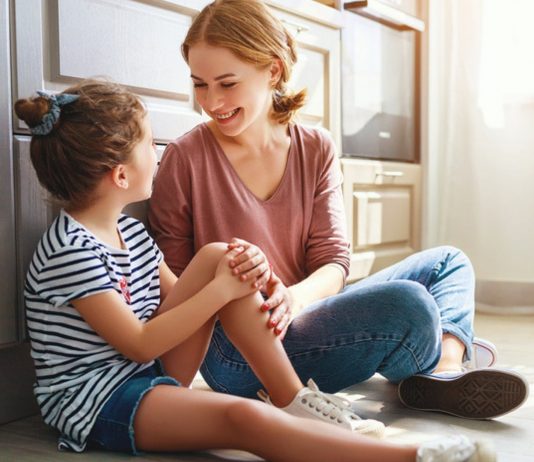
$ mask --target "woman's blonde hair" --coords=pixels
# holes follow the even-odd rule
[[[182,53],[187,63],[191,46],[203,41],[208,45],[226,48],[235,54],[238,58],[262,68],[270,66],[274,59],[278,58],[282,65],[282,72],[279,81],[273,86],[273,104],[271,117],[280,124],[286,124],[292,120],[297,110],[305,104],[306,93],[305,89],[297,93],[290,92],[287,87],[293,65],[297,62],[297,57],[294,40],[279,20],[272,15],[264,3],[260,0],[216,0],[204,8],[194,20],[182,45]]]

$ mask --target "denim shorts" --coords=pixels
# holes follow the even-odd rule
[[[100,412],[89,436],[89,445],[110,451],[126,452],[135,455],[139,454],[135,445],[134,430],[133,424],[136,412],[141,401],[145,394],[157,385],[164,384],[180,386],[179,382],[173,378],[165,375],[160,365],[158,362],[134,375],[123,383],[113,393]]]

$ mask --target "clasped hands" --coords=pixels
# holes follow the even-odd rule
[[[228,245],[228,250],[233,252],[234,256],[228,261],[232,273],[242,281],[250,280],[253,287],[259,290],[266,295],[266,299],[260,307],[261,312],[271,311],[267,324],[269,328],[273,329],[275,334],[280,336],[282,340],[292,320],[292,313],[295,302],[290,291],[281,280],[274,272],[265,255],[259,247],[242,239],[234,238]],[[236,255],[235,253],[239,248],[240,252]]]

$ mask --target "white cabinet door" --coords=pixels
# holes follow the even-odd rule
[[[58,0],[45,2],[38,0],[15,0],[15,73],[16,85],[15,98],[28,96],[38,89],[61,91],[71,84],[88,77],[105,77],[125,85],[142,96],[148,107],[156,140],[167,142],[186,132],[201,120],[200,110],[194,102],[189,70],[181,55],[180,46],[194,16],[208,1],[181,1],[85,0]],[[16,121],[15,130],[19,131],[25,128],[22,122]]]
[[[421,167],[415,164],[389,162],[344,158],[342,162],[344,179],[343,190],[347,220],[347,227],[352,249],[351,254],[351,265],[349,279],[354,280],[365,277],[406,257],[420,249],[420,183]]]
[[[16,306],[15,249],[14,183],[13,178],[13,158],[11,142],[11,120],[9,107],[11,102],[10,95],[9,31],[9,17],[8,0],[0,0],[0,105],[1,109],[0,114],[0,227],[0,260],[3,264],[0,279],[0,346],[17,342],[19,335]]]
[[[317,18],[312,19],[302,11],[290,8],[290,1],[283,5],[279,2],[271,1],[273,13],[280,18],[286,28],[293,36],[297,44],[298,60],[293,70],[292,77],[288,85],[293,91],[299,91],[303,88],[307,88],[308,98],[306,104],[299,113],[298,120],[305,125],[323,127],[330,131],[338,147],[341,139],[340,128],[340,25],[333,20],[325,24]],[[333,10],[322,5],[311,5],[320,10]],[[335,16],[338,12],[333,11],[330,13]]]

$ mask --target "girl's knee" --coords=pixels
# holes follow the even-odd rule
[[[205,245],[196,252],[194,259],[198,261],[203,265],[211,267],[215,269],[223,256],[227,253],[227,244],[222,242],[214,242]]]

